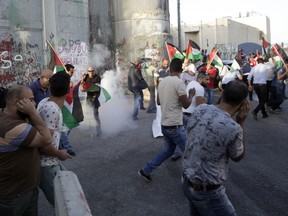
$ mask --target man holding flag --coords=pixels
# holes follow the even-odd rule
[[[93,109],[94,119],[95,117],[96,123],[96,134],[97,136],[101,136],[102,133],[101,128],[101,123],[99,115],[99,111],[100,103],[98,99],[100,95],[101,87],[99,86],[101,82],[101,78],[98,74],[94,74],[94,68],[91,66],[89,66],[87,72],[88,70],[88,74],[84,74],[83,77],[82,82],[81,80],[82,91],[87,92],[87,102]]]
[[[210,81],[205,90],[206,95],[208,96],[207,100],[207,104],[211,104],[213,103],[214,91],[215,82],[215,78],[217,75],[217,68],[218,70],[222,69],[223,65],[221,58],[218,55],[218,50],[214,49],[210,53],[207,65],[202,68],[201,70],[209,74],[210,78]]]

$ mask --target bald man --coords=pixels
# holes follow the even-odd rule
[[[0,211],[1,215],[37,215],[37,208],[38,192],[37,187],[40,181],[40,157],[38,147],[48,147],[52,141],[51,135],[49,130],[44,122],[37,112],[35,106],[34,97],[32,92],[28,87],[21,85],[15,85],[7,92],[6,101],[6,106],[3,111],[0,111],[0,183]]]
[[[43,69],[40,74],[40,78],[39,78],[33,82],[28,86],[32,91],[34,96],[34,100],[36,104],[37,107],[38,105],[38,103],[43,99],[47,97],[50,97],[51,95],[49,88],[49,81],[53,74],[53,71],[49,69]]]
[[[101,128],[101,123],[100,119],[99,112],[100,103],[98,99],[100,94],[100,89],[96,88],[89,90],[88,88],[88,91],[83,87],[88,84],[88,85],[93,84],[91,85],[100,84],[101,82],[101,78],[98,74],[94,73],[94,68],[91,66],[89,66],[87,70],[88,72],[88,74],[84,74],[81,82],[82,90],[83,91],[87,92],[87,102],[93,109],[94,118],[96,121],[96,134],[97,136],[101,136],[102,133]]]

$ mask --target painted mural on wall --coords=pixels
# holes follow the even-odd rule
[[[14,34],[9,32],[5,32],[0,34],[0,85],[4,87],[10,87],[15,84],[22,84],[27,85],[35,79],[38,75],[42,68],[43,61],[42,56],[42,45],[40,45],[36,42],[30,42],[26,36],[24,41],[17,32]]]

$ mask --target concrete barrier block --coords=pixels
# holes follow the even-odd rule
[[[54,179],[55,204],[55,212],[56,216],[92,216],[90,209],[84,194],[82,188],[76,175],[71,171],[61,171],[57,173]]]

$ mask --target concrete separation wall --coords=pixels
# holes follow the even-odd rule
[[[73,172],[69,171],[61,171],[55,176],[54,181],[55,203],[55,210],[56,216],[92,216],[91,212],[84,194],[81,186],[77,177]]]

